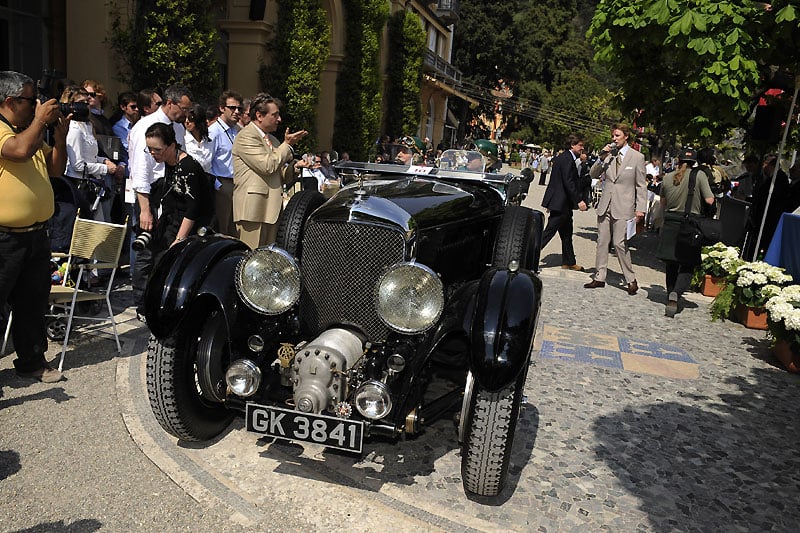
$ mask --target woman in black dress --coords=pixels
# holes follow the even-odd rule
[[[173,126],[156,122],[145,131],[147,150],[158,163],[164,162],[165,166],[164,176],[155,181],[151,187],[151,207],[157,215],[157,223],[152,233],[150,247],[155,257],[159,256],[170,247],[185,240],[203,227],[208,228],[212,222],[214,201],[213,192],[205,173],[199,163],[186,153],[176,141]]]

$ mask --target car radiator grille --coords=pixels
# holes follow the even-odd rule
[[[402,232],[378,226],[358,224],[314,222],[309,221],[305,232],[302,251],[301,266],[303,281],[300,310],[300,317],[304,328],[312,334],[317,335],[333,324],[346,324],[358,327],[373,342],[385,339],[388,329],[378,317],[375,311],[374,298],[377,282],[387,266],[400,262],[404,259],[405,242]]]

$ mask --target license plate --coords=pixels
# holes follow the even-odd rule
[[[247,403],[246,408],[246,429],[251,432],[282,439],[315,443],[328,447],[352,452],[361,453],[363,441],[364,425],[362,421],[348,420],[326,415],[304,413],[294,410],[251,403]]]

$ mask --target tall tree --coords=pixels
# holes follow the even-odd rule
[[[788,68],[797,74],[800,61],[800,0],[776,0],[770,4],[745,0],[726,1],[668,0],[646,0],[639,2],[624,0],[599,0],[589,34],[596,51],[595,59],[606,65],[620,78],[626,102],[631,106],[645,109],[644,119],[654,123],[661,132],[682,134],[687,139],[720,138],[749,114],[754,98],[768,81],[770,67]]]

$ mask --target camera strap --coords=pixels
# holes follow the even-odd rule
[[[4,115],[0,113],[0,120],[4,123],[8,125],[15,134],[18,134],[25,130],[22,128],[17,127],[10,123],[10,122]]]

